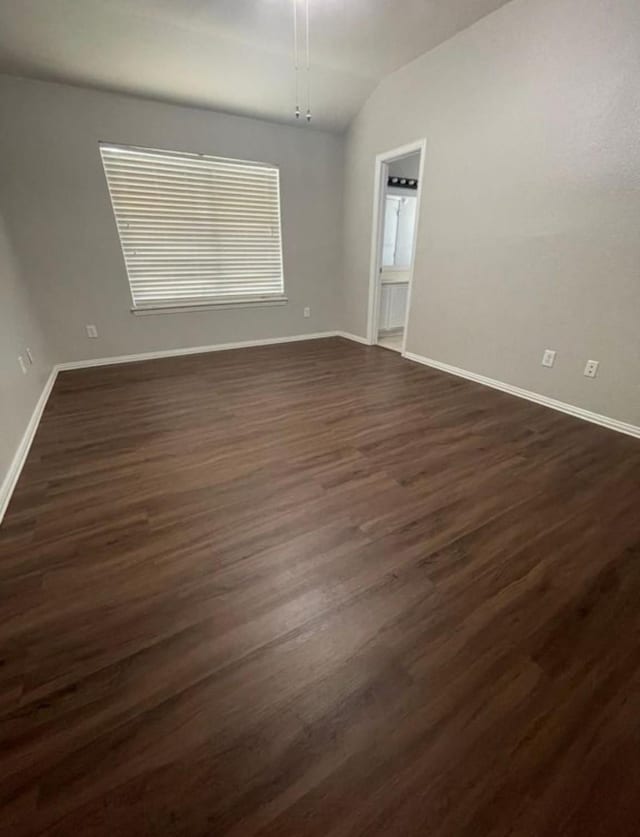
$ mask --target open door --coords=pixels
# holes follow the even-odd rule
[[[372,243],[373,273],[369,305],[368,341],[398,352],[405,351],[419,212],[424,146],[423,142],[381,155],[376,160],[376,182],[374,212],[374,239]]]

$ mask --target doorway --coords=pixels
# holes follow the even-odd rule
[[[374,194],[374,217],[372,243],[372,272],[370,289],[367,342],[401,353],[405,352],[420,201],[424,148],[424,140],[381,155],[376,158],[376,174]]]

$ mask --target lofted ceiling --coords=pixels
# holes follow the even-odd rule
[[[282,121],[294,121],[293,0],[0,0],[0,72],[48,80],[54,80]],[[311,21],[312,105],[315,126],[337,131],[344,129],[381,78],[509,1],[505,0],[309,0]],[[297,0],[302,12],[304,0]]]

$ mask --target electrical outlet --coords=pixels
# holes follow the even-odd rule
[[[593,360],[588,360],[585,367],[584,371],[584,375],[591,378],[595,378],[597,374],[599,366],[599,361]]]
[[[18,362],[20,366],[21,370],[23,374],[27,374],[28,370],[24,360],[22,356],[18,356]]]
[[[546,367],[553,367],[555,360],[556,354],[555,350],[546,349],[543,354],[542,365]]]
[[[34,358],[31,350],[28,346],[25,350],[29,364],[33,366],[34,360]]]
[[[88,337],[92,339],[94,339],[98,337],[98,332],[96,326],[91,324],[87,324],[89,325],[86,325],[86,332]]]
[[[310,307],[305,307],[303,312],[304,318],[310,318],[311,314],[311,310]]]

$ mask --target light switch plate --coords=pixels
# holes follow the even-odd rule
[[[546,349],[543,354],[542,365],[546,367],[553,367],[555,360],[556,354],[556,350]]]

